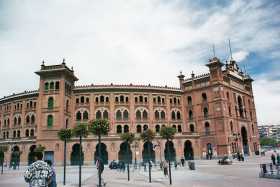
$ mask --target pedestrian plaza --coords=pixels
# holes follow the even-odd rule
[[[239,162],[235,160],[232,165],[218,165],[216,160],[195,160],[196,170],[190,170],[187,166],[183,167],[179,167],[176,169],[172,166],[172,171],[173,187],[231,187],[252,187],[250,186],[259,187],[279,187],[280,183],[280,180],[272,179],[259,178],[260,167],[259,163],[269,163],[270,159],[269,155],[262,157],[246,157],[244,162]],[[153,167],[152,172],[152,183],[148,183],[148,171],[145,172],[143,167],[135,169],[132,164],[130,175],[131,180],[127,182],[127,173],[116,170],[110,170],[107,166],[105,169],[102,177],[108,187],[123,187],[127,186],[142,187],[146,186],[155,187],[162,187],[169,186],[169,179],[163,175],[163,171],[160,170],[159,166]],[[18,170],[5,169],[4,174],[0,176],[0,187],[26,187],[29,185],[24,181],[23,174],[26,168],[24,165]],[[92,187],[96,186],[98,180],[96,167],[92,166],[83,166],[82,173],[82,183],[84,187]],[[78,183],[78,166],[69,166],[67,169],[67,176],[66,187],[75,187]],[[58,186],[62,186],[63,171],[63,167],[56,167]]]

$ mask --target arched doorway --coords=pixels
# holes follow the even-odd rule
[[[33,164],[31,163],[35,162],[35,153],[36,145],[32,145],[29,149],[28,158],[28,165]]]
[[[173,142],[171,141],[167,141],[165,144],[165,148],[164,152],[165,160],[169,160],[168,146],[169,146],[170,156],[170,161],[176,161],[176,153]]]
[[[242,142],[244,155],[249,155],[249,149],[248,142],[247,131],[245,127],[243,127],[242,126],[241,131]]]
[[[213,144],[209,143],[207,145],[207,151],[206,155],[207,159],[210,159],[211,161],[213,154],[213,150],[212,145]]]
[[[150,160],[154,162],[155,162],[155,151],[153,149],[153,144],[150,142],[145,142],[143,146],[142,156],[143,162],[148,162]]]
[[[101,154],[101,158],[104,164],[108,164],[108,157],[107,146],[103,143],[101,143]],[[94,160],[96,163],[96,161],[99,156],[98,152],[99,146],[100,144],[98,144],[97,143],[96,148],[94,155]]]
[[[19,167],[20,161],[20,150],[18,146],[14,146],[11,151],[11,154],[10,165],[14,167],[15,169],[18,165]]]
[[[192,142],[188,140],[186,140],[184,144],[184,154],[185,160],[193,160],[193,153]]]
[[[70,157],[71,162],[71,165],[79,165],[80,157],[80,147],[81,149],[83,148],[79,145],[81,144],[75,144],[72,146],[71,159]],[[83,151],[82,149],[81,160],[81,164],[83,165],[84,161],[84,155]]]
[[[128,163],[129,160],[129,163],[132,163],[132,152],[130,146],[127,142],[123,142],[122,144],[121,142],[119,153],[118,151],[118,155],[119,161],[124,161],[122,162]],[[129,147],[128,152],[127,150],[127,146]]]

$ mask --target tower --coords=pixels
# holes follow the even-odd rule
[[[62,63],[57,65],[50,65],[48,66],[44,64],[44,60],[40,70],[34,73],[40,76],[39,88],[39,92],[37,112],[37,125],[38,123],[37,130],[37,140],[40,144],[41,141],[51,143],[50,141],[57,139],[57,131],[63,128],[67,127],[68,123],[71,118],[70,106],[72,91],[74,84],[78,79],[74,74],[73,70],[68,68],[65,63],[64,58]]]

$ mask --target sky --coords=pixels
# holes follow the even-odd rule
[[[230,57],[228,42],[230,37],[233,57],[238,63],[254,79],[253,86],[259,124],[280,124],[280,32],[280,0],[235,0],[231,1],[211,0],[102,0],[43,0],[0,0],[0,97],[27,90],[33,90],[38,89],[38,76],[33,73],[39,69],[43,59],[47,65],[60,64],[65,57],[67,66],[74,67],[75,74],[80,78],[76,85],[92,84],[147,84],[179,87],[177,76],[181,70],[188,78],[193,70],[196,75],[209,71],[205,65],[213,55],[213,45],[215,45],[215,55],[224,62]]]

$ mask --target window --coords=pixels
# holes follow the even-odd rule
[[[119,109],[116,113],[116,120],[121,120],[122,119],[122,115],[120,110]]]
[[[145,104],[146,103],[148,102],[148,98],[146,96],[144,99]]]
[[[128,120],[129,116],[129,114],[127,110],[124,110],[123,114],[123,118],[124,120]]]
[[[180,125],[178,125],[178,133],[181,133],[182,131],[182,126]]]
[[[18,117],[18,125],[21,125],[21,117]]]
[[[27,116],[26,119],[26,123],[29,124],[30,122],[30,116]]]
[[[47,127],[50,128],[53,126],[53,116],[52,115],[48,115],[47,118]]]
[[[54,105],[54,101],[53,97],[49,97],[48,100],[48,109],[53,109]]]
[[[28,137],[29,137],[29,130],[27,129],[25,133],[25,136]]]
[[[193,120],[193,114],[192,110],[189,110],[189,120]]]
[[[230,125],[230,130],[232,134],[233,132],[233,124],[231,120]]]
[[[202,93],[202,100],[203,102],[207,101],[207,97],[206,93]]]
[[[176,125],[171,126],[176,130]]]
[[[158,120],[159,120],[159,112],[157,111],[155,111],[155,119]]]
[[[105,110],[103,113],[103,119],[108,119],[109,118],[109,114],[108,111]]]
[[[161,111],[161,119],[164,120],[165,118],[165,112],[163,111]]]
[[[181,118],[180,112],[178,110],[177,112],[177,120],[180,120]]]
[[[138,99],[139,98],[135,97],[135,103],[138,103]]]
[[[143,102],[143,96],[140,96],[139,98],[139,102]]]
[[[98,103],[99,102],[99,98],[97,97],[95,97],[95,102]]]
[[[81,112],[79,110],[76,114],[76,121],[80,121],[82,117],[81,114]]]
[[[203,110],[204,116],[204,118],[208,118],[208,108],[205,107]]]
[[[141,133],[142,132],[142,128],[141,125],[137,125],[136,127],[136,131],[137,133]]]
[[[14,126],[18,125],[17,124],[17,119],[18,118],[14,117]]]
[[[33,114],[31,117],[31,124],[34,124],[35,122],[35,116]]]
[[[47,82],[45,82],[45,88],[44,86],[45,91],[48,91],[49,87],[49,83]]]
[[[143,120],[147,120],[148,118],[148,114],[146,110],[144,110],[143,113]]]
[[[86,97],[86,103],[89,103],[89,99],[90,98]]]
[[[241,118],[244,118],[244,114],[243,111],[244,113],[243,108],[243,102],[241,97],[239,95],[238,97],[238,103],[239,113]]]
[[[83,102],[84,104],[84,96],[83,96],[80,98],[82,104]]]
[[[210,125],[207,121],[205,124],[205,135],[210,135]]]
[[[124,127],[124,133],[128,133],[129,131],[129,127],[130,126],[126,125]]]
[[[98,110],[96,113],[96,119],[101,119],[102,118],[101,115],[101,111]]]
[[[173,115],[171,117],[173,121],[174,119],[175,121],[176,117],[175,111],[172,111],[171,115]]]
[[[31,137],[35,136],[34,135],[34,129],[31,129],[30,134]]]
[[[194,129],[194,125],[192,124],[190,124],[190,132],[192,132],[192,134],[195,130]]]
[[[53,90],[54,88],[54,82],[51,82],[50,85],[50,89]]]
[[[20,131],[18,129],[17,134],[17,138],[20,138]]]
[[[130,101],[129,100],[127,96],[126,98],[126,102]]]
[[[104,96],[102,96],[104,95],[100,96],[100,102],[103,103],[104,101]]]
[[[160,125],[156,125],[155,128],[156,133],[159,133],[160,131]]]
[[[120,102],[124,102],[124,96],[122,94],[120,97]]]
[[[122,126],[121,125],[117,125],[117,132],[118,134],[122,133]]]
[[[138,109],[136,112],[136,120],[141,120],[141,113]]]
[[[55,89],[58,90],[59,90],[59,81],[55,82]]]
[[[187,98],[188,105],[192,105],[192,98],[193,97],[189,96]]]
[[[106,97],[106,102],[109,102],[109,97]]]
[[[119,98],[117,97],[115,97],[115,102],[119,102]]]
[[[148,125],[145,124],[143,127],[143,129],[145,132],[148,128]]]
[[[83,113],[83,120],[88,120],[88,113],[89,112],[85,111]]]
[[[79,104],[79,98],[76,98],[76,104]]]

